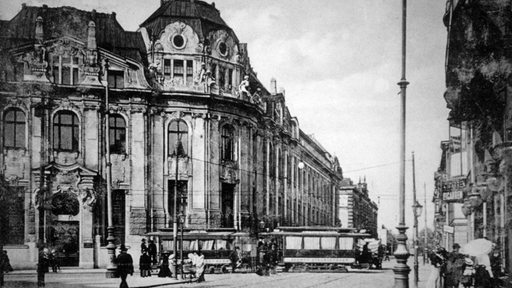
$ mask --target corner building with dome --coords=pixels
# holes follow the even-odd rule
[[[272,229],[278,226],[338,226],[337,197],[343,175],[338,159],[325,150],[319,142],[300,129],[298,118],[292,116],[286,105],[284,89],[278,90],[274,79],[267,88],[260,82],[250,63],[247,44],[241,43],[231,28],[224,22],[214,4],[191,0],[162,1],[159,8],[141,24],[138,31],[125,31],[116,20],[116,15],[67,7],[30,6],[23,4],[18,14],[9,20],[0,20],[0,135],[0,172],[9,207],[6,217],[8,225],[3,242],[14,268],[31,268],[37,260],[37,247],[40,242],[59,251],[64,266],[105,267],[108,261],[106,245],[108,218],[107,184],[111,186],[112,204],[111,214],[116,245],[123,243],[133,248],[128,251],[138,260],[141,240],[159,231],[171,232],[176,214],[185,232],[200,231],[207,233],[230,231],[242,235],[235,240],[246,250],[253,249],[258,231]]]

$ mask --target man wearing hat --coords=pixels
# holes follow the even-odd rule
[[[446,265],[445,282],[445,287],[448,288],[454,287],[455,288],[459,287],[459,284],[462,279],[463,273],[464,271],[465,259],[464,255],[459,252],[461,246],[457,242],[453,246],[453,251],[449,254]]]
[[[133,265],[133,261],[131,255],[127,253],[127,249],[128,250],[124,244],[121,244],[120,249],[120,253],[117,257],[116,260],[117,268],[117,272],[121,280],[120,288],[128,288],[128,283],[127,285],[126,279],[128,274],[133,275],[134,269]]]

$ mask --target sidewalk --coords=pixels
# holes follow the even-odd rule
[[[51,272],[45,274],[45,279],[46,287],[53,287],[57,288],[64,287],[90,288],[94,287],[111,288],[118,288],[121,281],[121,278],[106,278],[106,269],[80,269],[64,268],[57,273]],[[156,273],[149,277],[141,277],[137,269],[132,276],[128,276],[127,280],[129,287],[134,288],[165,287],[178,284],[185,284],[195,282],[197,279],[187,279],[181,280],[178,274],[178,279],[170,278],[159,278]],[[37,287],[37,276],[35,271],[25,270],[20,270],[5,274],[6,287]]]

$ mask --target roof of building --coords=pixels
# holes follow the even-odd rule
[[[209,32],[221,29],[227,30],[236,41],[239,42],[236,36],[232,30],[220,16],[220,12],[215,8],[214,4],[209,4],[203,1],[193,0],[172,0],[168,1],[164,1],[160,7],[139,26],[145,27],[151,36],[151,31],[162,31],[169,24],[178,20],[182,21],[191,26],[201,39],[203,39],[207,36]]]
[[[0,21],[0,48],[11,48],[21,45],[33,43],[35,40],[35,34],[36,20],[40,15],[43,19],[43,25],[44,39],[46,40],[59,38],[65,36],[73,37],[82,40],[85,44],[87,41],[88,22],[93,21],[96,26],[96,39],[98,47],[111,51],[125,57],[129,57],[139,61],[143,61],[146,51],[144,42],[140,33],[136,32],[125,31],[116,19],[116,14],[101,13],[94,11],[86,11],[67,6],[59,7],[49,7],[45,5],[41,7],[22,5],[21,11],[10,20],[6,21],[4,20]]]

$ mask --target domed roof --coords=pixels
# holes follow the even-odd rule
[[[210,31],[221,30],[226,30],[238,43],[238,39],[232,30],[220,16],[220,12],[216,9],[214,4],[209,4],[203,1],[193,0],[162,0],[161,6],[148,18],[139,26],[146,28],[150,35],[157,34],[164,29],[169,24],[179,20],[191,26],[198,35],[200,39],[204,39]]]

